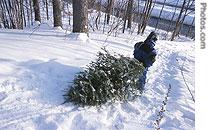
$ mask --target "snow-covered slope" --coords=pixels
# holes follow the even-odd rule
[[[71,104],[61,104],[64,102],[63,95],[65,90],[73,79],[75,73],[81,71],[90,61],[95,59],[95,54],[99,51],[102,46],[106,46],[109,50],[132,57],[133,50],[133,46],[136,41],[144,40],[145,37],[138,36],[122,35],[118,37],[107,36],[103,34],[90,34],[90,39],[80,35],[67,34],[63,30],[36,30],[32,35],[30,30],[0,30],[0,123],[0,130],[130,130],[154,130],[158,125],[156,120],[163,114],[159,127],[164,130],[193,130],[195,127],[195,109],[191,94],[194,96],[194,43],[189,41],[185,42],[172,42],[159,40],[156,46],[158,54],[157,59],[153,66],[148,69],[147,82],[143,95],[133,102],[120,102],[113,104],[106,104],[100,108],[90,107],[83,108],[74,106]],[[162,102],[166,100],[166,105]]]

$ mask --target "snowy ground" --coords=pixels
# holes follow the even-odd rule
[[[90,107],[81,108],[68,104],[61,105],[64,101],[63,97],[64,91],[73,79],[75,73],[81,71],[90,61],[95,59],[95,54],[99,51],[102,46],[106,46],[109,50],[132,57],[134,43],[145,38],[141,36],[120,35],[117,37],[108,36],[98,33],[90,33],[90,40],[83,37],[77,37],[74,35],[68,35],[63,31],[46,29],[36,31],[31,35],[32,30],[0,30],[0,130],[130,130],[154,130],[156,121],[159,117],[158,113],[160,112],[162,107],[164,107],[163,117],[159,125],[162,130],[193,130],[195,127],[195,105],[189,90],[194,94],[194,67],[195,63],[194,54],[194,42],[187,41],[183,42],[158,41],[156,47],[158,53],[156,62],[149,69],[147,77],[147,83],[143,95],[133,102],[124,103],[120,102],[113,104],[106,104],[100,108]],[[163,102],[167,97],[167,103],[163,106]],[[168,94],[169,84],[171,84],[171,88]]]

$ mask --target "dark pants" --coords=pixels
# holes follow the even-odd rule
[[[141,90],[143,90],[146,82],[146,76],[148,69],[149,68],[145,68],[145,69],[142,75],[140,75],[139,80],[139,86]]]

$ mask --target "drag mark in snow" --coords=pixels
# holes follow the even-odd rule
[[[192,93],[192,92],[189,87],[184,76],[183,70],[185,61],[186,61],[186,57],[185,60],[182,65],[182,68],[179,64],[179,68],[181,72],[182,77],[187,88],[191,96],[194,103],[195,103],[195,99]],[[177,59],[176,59],[177,61],[179,60]]]
[[[166,95],[160,110],[157,115],[157,118],[154,124],[155,126],[155,130],[160,130],[160,123],[163,117],[164,112],[166,111],[166,107],[169,95],[171,91],[171,84],[169,84],[169,87]]]

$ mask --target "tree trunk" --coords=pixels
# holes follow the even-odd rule
[[[5,28],[9,28],[9,23],[6,17],[6,12],[3,10],[6,10],[4,4],[2,3],[4,2],[0,0],[1,14],[2,20],[4,27]]]
[[[32,3],[32,2],[33,1],[29,0],[30,13],[31,23],[32,26],[33,24],[33,12],[32,5],[33,7]]]
[[[97,3],[96,4],[96,9],[98,13],[97,14],[97,18],[96,16],[95,22],[97,30],[99,29],[98,24],[100,23],[101,11],[101,6],[102,0],[101,0]]]
[[[97,0],[88,0],[88,9],[90,9],[94,8],[95,2]]]
[[[185,3],[186,5],[186,0],[184,0],[182,6],[181,10],[180,11],[179,15],[177,19],[175,27],[171,37],[171,41],[173,41],[177,35],[180,27],[181,22],[180,24],[180,22],[182,15],[184,11]]]
[[[107,24],[109,24],[110,18],[111,13],[112,14],[114,4],[114,0],[108,0],[108,4],[106,12],[107,14],[107,22],[106,20]]]
[[[61,7],[61,0],[52,0],[53,6],[53,13],[54,23],[54,27],[60,27],[58,26],[62,27],[62,22]]]
[[[143,19],[141,27],[141,33],[143,34],[148,22],[150,15],[152,7],[153,0],[147,0],[147,2],[146,0],[147,4],[144,14],[145,12]]]
[[[20,21],[21,19],[20,24],[21,29],[23,29],[23,26],[26,27],[26,23],[25,14],[23,3],[23,0],[20,0],[20,11],[21,15],[20,13],[21,18]]]
[[[47,19],[48,21],[49,19],[49,12],[48,9],[49,11],[48,6],[48,0],[45,0],[46,11]]]
[[[123,24],[123,28],[122,33],[126,32],[125,31],[125,29],[127,21],[127,14],[128,4],[127,3],[129,2],[124,3],[127,5],[125,11],[124,10],[123,22],[124,20]]]
[[[163,6],[162,7],[158,18],[156,23],[155,30],[158,28],[158,24],[160,19],[161,19],[161,17],[165,4],[166,0],[164,0]]]
[[[0,28],[2,28],[2,24],[3,22],[2,17],[3,19],[2,13],[3,15],[2,11],[3,12],[1,8],[0,9]],[[1,1],[0,4],[1,6]]]
[[[141,15],[139,19],[138,28],[137,34],[140,34],[141,30],[142,22],[142,18],[146,16],[145,15],[144,13],[146,9],[147,3],[148,2],[145,2],[144,7],[142,12],[138,12],[142,14]],[[138,1],[138,10],[140,8],[140,4],[139,0]]]
[[[33,0],[33,5],[35,16],[35,21],[39,21],[41,24],[41,20],[40,11],[39,0]]]
[[[127,25],[127,28],[131,28],[132,19],[133,11],[133,4],[134,0],[129,0],[127,10],[127,15],[126,13],[127,17],[128,23]]]
[[[186,17],[188,14],[187,12],[190,7],[194,2],[193,0],[191,4],[190,5],[191,0],[189,0],[186,6],[186,8],[184,5],[185,11],[184,12],[184,16],[180,19],[178,29],[177,27],[177,32],[175,36],[178,36],[181,30],[181,29]]]
[[[171,21],[167,29],[167,34],[168,36],[168,32],[171,30],[171,26],[173,22],[173,20],[175,16],[177,8],[179,1],[180,0],[177,0],[176,6],[175,7],[175,11],[174,11],[171,19],[172,23]]]
[[[83,33],[87,33],[88,31],[88,5],[87,0],[73,0],[73,32]]]
[[[12,5],[10,0],[7,1],[4,1],[4,5],[6,9],[5,12],[7,9],[8,17],[9,15],[9,20],[8,20],[10,25],[9,28],[12,29],[17,29],[17,27],[14,20],[15,18],[14,17],[18,15],[12,15],[18,13],[16,12],[13,10],[12,11]],[[16,9],[16,6],[13,7],[14,8],[15,7]]]
[[[188,32],[186,36],[186,37],[190,36],[195,20],[195,16],[192,21],[190,26],[189,27]],[[191,37],[192,37],[192,36],[191,35]]]
[[[29,7],[28,9],[27,7],[26,9],[27,22],[27,25],[30,26],[30,15],[29,10],[30,7],[28,0],[25,0],[25,2],[26,6]]]

